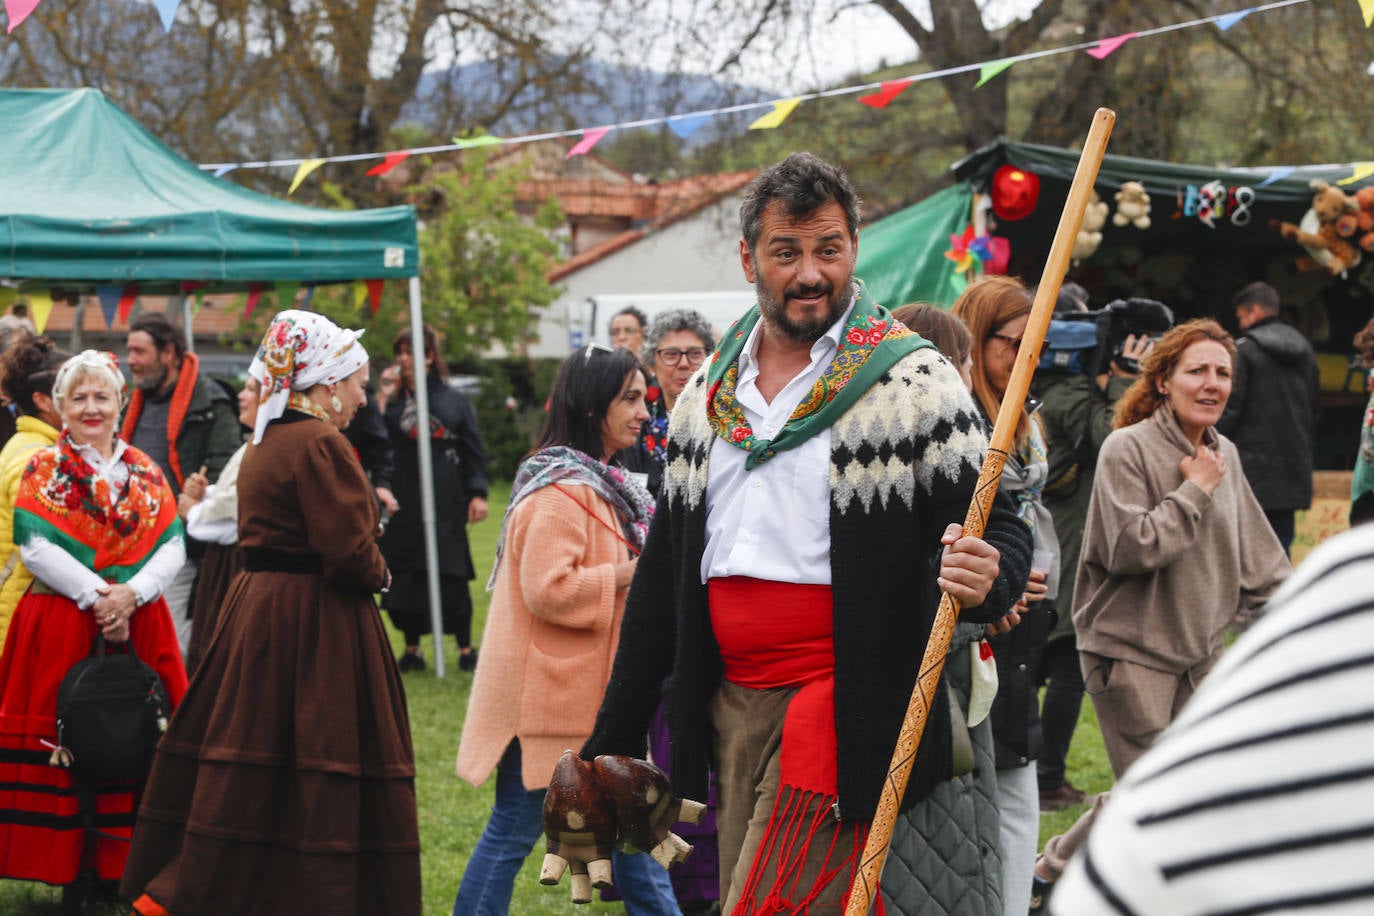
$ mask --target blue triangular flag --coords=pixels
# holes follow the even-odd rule
[[[179,6],[180,0],[155,0],[155,4],[160,17],[166,31],[170,31],[173,25],[176,13]]]
[[[214,171],[213,176],[217,178],[222,176],[234,170],[238,167],[237,164],[230,164],[228,165],[222,165]]]
[[[672,117],[667,120],[668,127],[681,139],[686,139],[711,118],[711,114],[697,114]]]
[[[112,328],[115,321],[116,314],[123,291],[123,285],[97,285],[95,288],[106,323],[108,328]]]
[[[304,296],[298,307],[299,309],[304,310],[308,309],[315,290],[315,286],[307,286]]]
[[[1264,180],[1254,187],[1259,188],[1267,186],[1285,178],[1292,174],[1295,170],[1295,166],[1280,166],[1274,168]]]
[[[1219,30],[1226,31],[1254,11],[1253,8],[1239,11],[1218,16],[1214,21]]]

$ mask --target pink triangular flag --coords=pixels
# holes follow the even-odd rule
[[[565,153],[565,159],[588,153],[609,131],[609,127],[598,127],[583,130],[581,140]]]
[[[5,0],[5,6],[8,19],[7,33],[12,33],[36,8],[41,0]]]
[[[1086,53],[1100,60],[1104,59],[1111,54],[1123,44],[1130,39],[1138,36],[1139,32],[1130,32],[1112,37],[1099,40],[1098,44],[1095,48],[1089,49]]]
[[[369,169],[364,175],[374,177],[384,175],[390,171],[411,155],[410,151],[387,153],[383,162]]]
[[[887,81],[882,82],[880,91],[859,97],[859,102],[876,109],[883,109],[898,95],[914,81],[906,78],[905,80]]]

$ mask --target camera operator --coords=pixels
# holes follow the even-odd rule
[[[1117,348],[1108,338],[1105,370],[1093,376],[1098,359],[1085,356],[1086,365],[1081,372],[1040,369],[1033,378],[1031,392],[1042,404],[1039,413],[1048,441],[1049,476],[1042,500],[1053,516],[1060,547],[1060,587],[1053,604],[1059,619],[1044,649],[1037,681],[1046,687],[1041,710],[1043,750],[1037,764],[1040,810],[1059,810],[1085,801],[1085,795],[1066,778],[1066,759],[1079,715],[1084,689],[1072,619],[1074,585],[1099,448],[1112,429],[1113,405],[1137,377],[1138,363],[1154,344],[1150,334],[1128,334]],[[1079,284],[1064,282],[1055,313],[1088,312],[1088,295]]]

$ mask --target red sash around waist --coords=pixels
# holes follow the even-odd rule
[[[711,578],[707,585],[712,626],[725,666],[725,677],[734,684],[755,689],[800,686],[833,675],[833,597],[830,585],[785,583],[744,577]]]

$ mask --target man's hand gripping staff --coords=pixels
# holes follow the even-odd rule
[[[667,777],[656,767],[645,761],[621,755],[603,755],[588,763],[570,749],[562,754],[555,768],[545,800],[542,818],[547,845],[540,880],[545,885],[556,885],[565,871],[571,871],[571,890],[573,903],[590,903],[593,887],[609,887],[612,883],[610,856],[613,845],[627,851],[646,851],[666,868],[685,859],[693,848],[668,828],[679,821],[697,824],[706,808],[702,803],[673,797]]]

